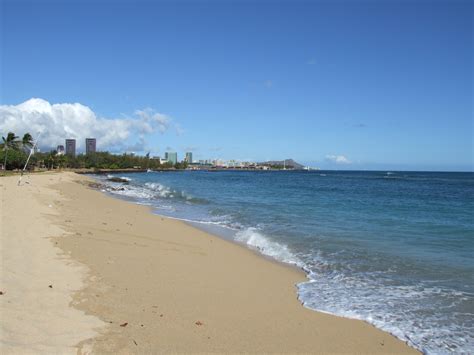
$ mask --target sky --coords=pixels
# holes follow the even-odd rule
[[[10,129],[21,135],[27,130],[35,137],[41,132],[39,143],[45,150],[61,144],[66,136],[77,138],[81,150],[86,136],[96,136],[98,149],[120,152],[124,151],[163,156],[166,150],[177,151],[181,159],[186,151],[192,151],[195,159],[219,158],[258,161],[291,158],[306,165],[328,169],[437,170],[474,171],[473,124],[473,1],[382,1],[124,1],[48,1],[0,0],[0,66],[0,134],[5,135]]]

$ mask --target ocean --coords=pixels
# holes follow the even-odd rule
[[[425,353],[432,354],[457,353],[474,353],[474,173],[355,171],[178,171],[123,174],[113,175],[129,179],[128,185],[107,181],[105,176],[94,176],[106,185],[105,191],[115,196],[149,206],[158,214],[183,220],[225,238],[232,239],[277,260],[301,267],[307,273],[307,281],[297,285],[298,298],[308,308],[341,316],[364,320],[379,328],[389,332]]]

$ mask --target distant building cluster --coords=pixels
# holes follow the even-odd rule
[[[65,139],[65,146],[61,145],[58,145],[56,150],[58,155],[68,155],[74,157],[76,156],[76,139]],[[86,154],[95,153],[96,151],[96,138],[86,138],[85,140]]]
[[[186,152],[184,157],[183,162],[187,163],[189,169],[193,170],[210,169],[237,169],[260,170],[269,170],[273,168],[271,164],[250,162],[246,161],[229,160],[215,159],[209,159],[193,160],[193,152]],[[179,161],[178,156],[176,152],[165,152],[163,160],[161,157],[153,157],[153,159],[159,159],[162,164],[167,163],[175,164]]]
[[[208,159],[206,160],[200,160],[191,164],[191,168],[197,169],[208,168],[231,169],[242,169],[269,170],[271,167],[265,164],[253,162],[245,161],[232,160],[212,159]]]
[[[176,152],[166,151],[163,158],[155,156],[150,159],[159,160],[161,164],[170,164],[174,166],[178,163],[182,162],[187,164],[188,169],[194,170],[209,169],[234,169],[257,170],[268,170],[277,168],[290,169],[299,168],[290,164],[295,162],[290,161],[286,164],[287,160],[260,163],[245,161],[214,159],[209,159],[193,160],[193,152],[186,152],[183,161],[178,160],[178,153]],[[76,156],[76,139],[65,139],[65,145],[58,145],[56,150],[58,155],[66,155],[74,157]],[[85,153],[88,154],[95,153],[97,148],[97,142],[96,138],[85,138]]]

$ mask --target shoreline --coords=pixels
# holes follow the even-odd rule
[[[297,297],[296,284],[306,280],[306,274],[299,268],[261,255],[258,251],[201,230],[184,222],[154,214],[150,207],[137,205],[108,195],[85,186],[91,178],[71,173],[55,173],[56,182],[49,186],[61,196],[53,207],[61,213],[46,217],[68,234],[64,237],[56,236],[53,242],[75,261],[87,266],[91,274],[84,287],[74,293],[72,305],[86,314],[96,316],[109,326],[100,329],[98,336],[82,340],[78,345],[79,350],[90,349],[98,353],[114,351],[118,353],[163,352],[357,352],[361,353],[394,352],[419,353],[399,339],[363,321],[330,315],[304,307]],[[29,189],[40,183],[47,175],[30,177]]]
[[[305,278],[294,284],[295,288],[295,297],[302,306],[312,312],[316,312],[340,318],[359,321],[364,323],[390,335],[420,353],[424,352],[414,344],[407,340],[400,337],[388,330],[378,326],[363,318],[359,318],[330,312],[308,306],[304,302],[300,297],[298,286],[306,282],[311,281],[309,277],[309,271],[295,262],[287,262],[266,254],[257,248],[235,239],[234,237],[238,230],[226,226],[210,224],[203,222],[161,214],[155,211],[152,206],[136,203],[133,199],[114,194],[108,191],[102,191],[101,188],[106,186],[99,180],[94,179],[94,174],[89,174],[93,182],[89,187],[111,198],[147,208],[152,215],[162,218],[169,219],[183,223],[193,228],[228,242],[237,247],[252,253],[257,257],[295,271],[301,274]],[[228,235],[224,235],[224,233],[220,233],[216,230],[227,230],[231,231]]]

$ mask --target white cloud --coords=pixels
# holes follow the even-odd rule
[[[79,103],[67,103],[51,104],[44,99],[33,98],[18,105],[0,105],[0,131],[3,135],[10,131],[20,135],[28,132],[37,138],[38,133],[42,131],[39,146],[45,149],[49,149],[63,143],[66,138],[75,138],[77,147],[81,151],[84,147],[85,137],[96,137],[98,149],[115,151],[126,150],[131,146],[135,152],[145,150],[146,146],[145,135],[158,131],[163,133],[171,126],[171,119],[165,115],[156,112],[149,108],[135,111],[133,116],[109,119],[97,116],[90,108]]]
[[[145,133],[151,133],[158,129],[162,134],[168,129],[170,122],[169,118],[163,114],[157,113],[151,108],[147,108],[143,110],[136,110],[135,115],[141,119],[134,122],[138,125],[141,125],[141,130]]]
[[[348,158],[343,155],[326,155],[326,160],[338,164],[351,164],[351,162]]]

